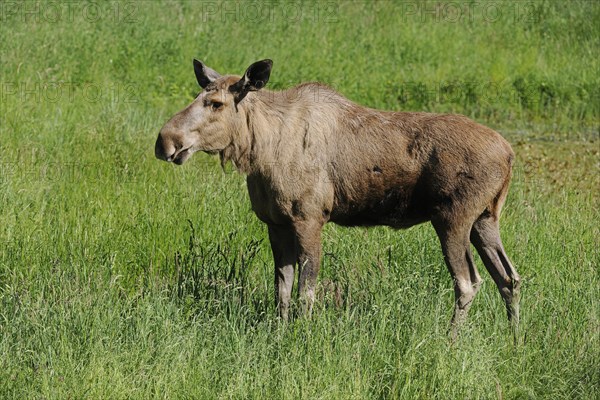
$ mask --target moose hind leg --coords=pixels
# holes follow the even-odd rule
[[[470,247],[469,239],[470,223],[452,223],[437,221],[434,226],[440,240],[445,261],[454,282],[455,302],[454,312],[451,323],[450,335],[453,340],[457,337],[461,325],[466,320],[469,309],[479,289],[481,283],[481,279],[474,262]]]
[[[494,280],[506,305],[508,318],[515,329],[518,327],[519,317],[520,283],[520,277],[516,270],[510,261],[505,251],[500,236],[498,219],[488,213],[484,213],[474,222],[471,234],[471,240],[480,255],[483,262],[486,268]]]

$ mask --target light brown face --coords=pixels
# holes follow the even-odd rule
[[[155,145],[156,158],[181,165],[195,152],[202,151],[209,153],[217,153],[230,146],[245,122],[244,110],[238,106],[248,92],[261,89],[268,81],[273,61],[267,60],[260,61],[251,65],[242,78],[230,75],[222,76],[199,61],[194,60],[194,67],[198,83],[204,89],[189,106],[171,118],[161,129]]]
[[[224,76],[210,83],[196,98],[189,106],[174,116],[164,125],[159,134],[155,147],[156,158],[182,165],[194,152],[201,151],[209,153],[217,153],[227,147],[231,143],[235,130],[239,129],[240,113],[236,111],[233,94],[228,90],[231,85],[239,81],[240,77],[230,76]]]

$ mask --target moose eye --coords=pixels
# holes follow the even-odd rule
[[[223,105],[223,103],[221,102],[212,102],[211,104],[211,108],[214,110],[216,110],[220,109]]]

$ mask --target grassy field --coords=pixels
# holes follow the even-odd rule
[[[308,2],[232,3],[183,1],[154,2],[0,2],[0,399],[234,398],[345,399],[595,399],[600,391],[600,150],[599,146],[600,94],[600,7],[594,2]],[[199,153],[182,168],[154,160],[153,145],[161,125],[198,93],[191,62],[195,56],[220,72],[241,74],[251,62],[267,57],[275,60],[270,88],[278,89],[312,79],[328,83],[353,100],[376,108],[463,113],[500,131],[513,145],[517,158],[513,182],[503,216],[502,233],[507,251],[522,276],[521,333],[513,344],[500,297],[478,258],[484,281],[460,340],[451,347],[446,333],[453,303],[452,285],[433,229],[428,224],[406,230],[326,228],[317,307],[311,320],[297,319],[286,325],[277,320],[272,299],[272,269],[266,229],[251,212],[243,175],[221,170],[217,159]]]

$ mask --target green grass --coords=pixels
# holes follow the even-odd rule
[[[0,398],[363,398],[520,399],[597,398],[600,390],[599,7],[593,2],[443,3],[437,15],[433,3],[278,3],[260,6],[267,18],[252,18],[247,2],[233,8],[216,2],[0,3]],[[501,299],[478,259],[484,282],[461,338],[451,347],[446,334],[454,297],[435,234],[428,224],[402,231],[325,227],[318,301],[312,320],[298,319],[286,325],[274,318],[271,257],[265,228],[251,212],[242,175],[221,171],[216,159],[198,154],[184,167],[174,167],[153,159],[153,145],[159,128],[198,92],[191,66],[192,57],[202,59],[217,71],[241,74],[251,62],[266,57],[275,60],[271,85],[278,89],[311,79],[329,83],[356,102],[385,109],[461,112],[504,133],[518,154],[513,185],[503,214],[502,232],[506,249],[523,277],[521,334],[516,345],[512,342]],[[474,5],[472,13],[457,21],[443,12],[444,4]]]

